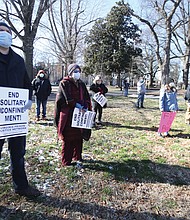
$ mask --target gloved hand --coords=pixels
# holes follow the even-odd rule
[[[80,103],[76,103],[75,107],[81,110],[84,108]]]
[[[32,100],[28,100],[23,108],[24,111],[29,110],[31,109],[32,105]]]

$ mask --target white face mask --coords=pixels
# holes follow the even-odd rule
[[[39,78],[43,78],[44,76],[44,74],[42,73],[38,75],[41,77]]]
[[[0,46],[4,48],[9,48],[11,46],[12,42],[12,35],[9,33],[5,31],[0,31]]]
[[[79,71],[77,72],[73,72],[73,78],[76,80],[80,79],[80,72]]]

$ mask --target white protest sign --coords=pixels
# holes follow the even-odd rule
[[[98,93],[95,93],[93,97],[94,100],[99,103],[102,107],[106,104],[107,100],[105,96],[102,94],[101,95],[98,91]]]
[[[26,103],[28,99],[28,90],[26,89],[11,88],[5,87],[0,87],[0,139],[8,138],[13,137],[26,135],[28,132],[28,111],[24,111],[23,107]]]
[[[72,121],[72,125],[71,125],[72,127],[81,128],[91,129],[93,125],[95,114],[95,112],[89,111],[83,111],[77,108],[75,108],[73,114]]]

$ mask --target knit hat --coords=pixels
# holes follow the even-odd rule
[[[4,22],[0,22],[0,26],[3,26],[8,28],[11,34],[12,34],[12,32],[10,26]]]
[[[72,73],[75,69],[79,69],[81,72],[81,67],[80,69],[79,65],[75,64],[70,64],[68,67],[68,75],[71,75]]]
[[[102,77],[99,75],[98,75],[94,78],[93,82],[96,83],[96,81],[101,80],[102,82]]]

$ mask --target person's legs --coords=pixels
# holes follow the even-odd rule
[[[74,148],[72,141],[67,140],[63,140],[62,145],[62,165],[65,166],[70,165],[72,160]]]
[[[144,94],[141,94],[141,99],[140,97],[141,101],[140,99],[141,104],[141,108],[144,108]]]
[[[128,95],[128,89],[126,88],[124,88],[124,96],[127,97]]]
[[[141,94],[138,94],[136,107],[139,108],[141,106],[139,106],[141,98]]]
[[[38,98],[37,100],[37,96],[35,99],[36,105],[36,119],[39,120],[40,116],[40,108],[41,102]]]
[[[13,183],[15,190],[19,190],[26,189],[28,186],[28,182],[25,170],[24,160],[26,141],[26,136],[18,136],[20,137],[16,137],[10,138],[8,140],[8,148],[10,152],[11,166],[11,171],[12,175]]]
[[[97,106],[98,112],[98,122],[101,123],[102,115],[102,109],[101,105],[98,104],[98,108]]]
[[[77,161],[82,161],[82,153],[83,139],[78,139],[74,141],[73,142],[73,146],[75,146],[73,154],[73,159]]]
[[[94,123],[95,123],[97,115],[98,107],[98,103],[93,101],[92,104],[93,110],[96,114],[94,118]]]
[[[0,160],[1,158],[1,154],[5,140],[6,139],[0,139]]]
[[[43,100],[45,101],[42,101],[42,119],[45,119],[46,117],[46,112],[47,100]]]

